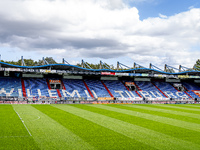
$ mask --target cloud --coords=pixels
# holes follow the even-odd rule
[[[147,3],[151,3],[155,1],[156,0],[127,0],[128,2],[139,3],[145,3],[143,2]]]
[[[167,15],[159,14],[159,17],[165,19],[169,18],[166,16]]]
[[[124,57],[132,58],[135,62],[144,63],[164,64],[175,65],[182,64],[190,67],[198,58],[200,52],[196,51],[194,56],[192,50],[194,45],[200,47],[197,43],[200,43],[200,9],[196,8],[192,8],[188,11],[177,14],[173,16],[166,16],[161,14],[156,18],[149,18],[144,20],[140,20],[137,8],[128,6],[127,1],[119,0],[36,0],[32,1],[28,0],[8,0],[4,1],[0,1],[0,45],[16,48],[25,51],[36,52],[43,55],[48,54],[58,57],[72,58],[81,57],[106,59]]]

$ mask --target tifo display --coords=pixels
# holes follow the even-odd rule
[[[55,79],[33,78],[22,78],[4,77],[0,77],[0,96],[13,97],[53,97],[73,97],[89,99],[93,98],[106,97],[111,97],[121,99],[135,99],[139,98],[152,99],[163,99],[167,98],[182,99],[192,99],[199,98],[200,88],[198,85],[193,82],[182,82],[178,84],[176,83],[160,81],[157,80],[149,82],[150,81],[137,81],[111,80],[85,79]]]

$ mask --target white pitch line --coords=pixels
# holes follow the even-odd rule
[[[38,118],[31,121],[35,121],[40,119],[40,116],[37,116]]]
[[[16,110],[14,108],[14,110],[18,116],[25,127],[28,132],[30,136],[32,136],[30,132],[26,126],[24,122]]]

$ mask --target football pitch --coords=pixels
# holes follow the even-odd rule
[[[113,149],[117,150],[150,149],[159,149],[163,150],[176,149],[192,149],[190,150],[200,149],[200,105],[190,104],[192,105],[160,104],[155,105],[141,104],[74,104],[66,105],[68,104],[41,105],[37,104],[33,105],[25,104],[15,104],[11,105],[3,104],[0,107],[0,149],[6,150],[19,149],[40,149],[49,150],[53,149],[76,150],[88,150],[92,149],[107,150]]]

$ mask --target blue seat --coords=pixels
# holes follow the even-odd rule
[[[111,97],[108,92],[104,86],[101,82],[100,80],[92,80],[86,79],[85,81],[92,93],[94,94],[93,91],[94,91],[97,97]]]
[[[18,97],[22,97],[22,89],[21,80],[20,78],[8,77],[0,77],[0,86],[1,84],[0,91],[0,96],[5,96]]]

